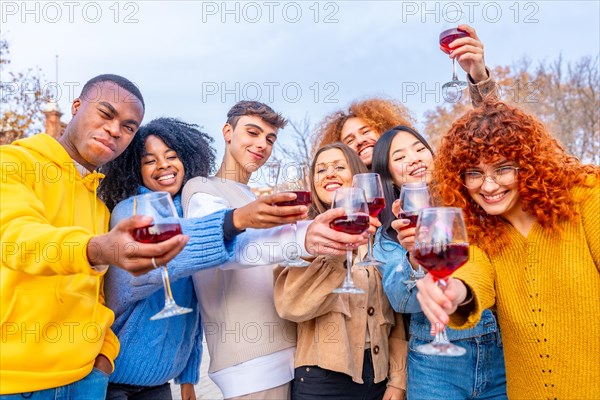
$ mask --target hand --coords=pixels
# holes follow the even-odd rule
[[[94,368],[96,368],[102,371],[108,375],[109,375],[113,372],[113,368],[112,365],[107,357],[102,354],[99,354],[96,358],[94,364]]]
[[[345,215],[345,210],[342,208],[336,208],[325,212],[316,217],[308,226],[305,241],[305,247],[309,253],[315,256],[322,255],[342,255],[346,253],[347,247],[354,249],[367,242],[367,236],[366,232],[359,235],[352,235],[333,230],[329,225],[334,219]]]
[[[264,229],[292,223],[306,218],[308,210],[307,206],[276,206],[275,203],[294,200],[296,199],[296,194],[292,193],[278,193],[260,197],[243,207],[236,209],[233,213],[233,224],[239,230],[243,230],[249,228]]]
[[[405,398],[405,394],[406,394],[405,390],[397,388],[391,386],[387,386],[386,390],[382,399],[383,400],[404,400]]]
[[[418,289],[417,298],[421,306],[422,310],[431,323],[431,334],[434,335],[439,332],[441,332],[449,320],[449,316],[455,312],[459,304],[463,302],[467,295],[467,289],[464,283],[457,279],[449,278],[447,282],[447,286],[443,289],[435,282],[431,274],[427,274],[425,277],[417,281],[416,285]]]
[[[402,245],[401,246],[409,252],[411,256],[411,265],[413,260],[415,263],[416,268],[416,261],[413,256],[416,230],[416,228],[404,228],[410,224],[410,220],[406,219],[399,219],[392,222],[391,226],[397,233],[398,242]],[[404,210],[401,209],[399,200],[396,200],[392,205],[392,211],[396,217]]]
[[[450,43],[450,48],[453,49],[450,55],[450,58],[455,58],[463,70],[471,76],[471,77],[476,83],[484,80],[488,78],[487,72],[485,68],[484,53],[484,48],[483,44],[478,37],[475,29],[467,25],[459,25],[458,28],[463,31],[469,33],[470,37],[460,38]]]
[[[196,400],[195,390],[194,389],[194,385],[189,383],[185,383],[187,384],[182,384],[180,385],[181,391],[181,399],[184,400]]]
[[[188,235],[177,235],[163,242],[151,244],[136,242],[132,235],[132,231],[136,228],[146,227],[152,223],[152,217],[136,215],[121,221],[111,230],[106,234],[93,237],[88,243],[86,250],[90,265],[115,265],[137,276],[151,271],[154,267],[152,260],[154,258],[157,265],[165,265],[177,255],[184,247],[189,239]]]

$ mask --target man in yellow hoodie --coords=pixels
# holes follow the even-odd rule
[[[113,312],[104,306],[102,278],[109,264],[118,266],[136,275],[149,271],[155,262],[163,266],[186,245],[187,237],[179,235],[158,244],[136,243],[130,233],[132,229],[149,225],[152,219],[140,216],[129,218],[108,231],[109,213],[106,207],[96,196],[96,189],[102,176],[96,169],[120,155],[133,138],[144,116],[144,98],[135,85],[125,78],[115,75],[100,75],[87,82],[71,108],[72,118],[59,140],[41,133],[0,148],[0,232],[1,252],[0,281],[0,399],[11,398],[10,394],[35,392],[26,397],[34,399],[104,399],[109,375],[112,371],[119,348],[118,340],[110,328],[114,318]]]

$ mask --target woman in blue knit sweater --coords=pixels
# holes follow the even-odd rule
[[[106,304],[115,312],[115,321],[112,327],[122,346],[108,387],[107,399],[147,399],[152,398],[171,399],[170,379],[181,385],[182,399],[195,399],[194,386],[198,381],[202,349],[202,332],[191,275],[201,269],[221,264],[229,258],[232,243],[223,241],[223,225],[226,211],[200,219],[180,220],[182,230],[191,238],[181,254],[168,265],[173,295],[178,305],[194,309],[193,312],[180,316],[152,321],[148,319],[163,307],[165,299],[159,270],[137,277],[116,268],[110,268],[105,277]],[[151,191],[165,191],[171,194],[178,212],[182,216],[180,192],[182,186],[191,176],[208,176],[214,160],[214,153],[209,144],[212,139],[192,125],[173,119],[159,118],[141,127],[131,144],[121,156],[101,170],[107,175],[98,193],[112,211],[111,226],[132,214],[133,208],[132,196]]]
[[[265,228],[290,223],[305,216],[307,211],[306,206],[275,207],[271,203],[293,200],[295,195],[281,193],[262,197],[244,207],[219,211],[202,218],[180,219],[182,231],[191,238],[180,254],[168,264],[172,290],[176,303],[194,311],[180,316],[150,321],[150,317],[163,308],[165,299],[160,271],[156,270],[144,275],[135,277],[118,268],[110,268],[105,277],[106,305],[115,312],[115,321],[112,328],[122,345],[115,363],[115,369],[109,379],[107,398],[113,400],[172,399],[169,380],[181,385],[182,399],[187,400],[195,399],[194,384],[198,383],[202,349],[202,332],[198,307],[191,276],[198,271],[223,264],[234,255],[234,237],[247,228]],[[152,191],[165,191],[171,194],[179,216],[183,216],[181,205],[181,188],[191,177],[208,175],[214,163],[214,152],[210,145],[213,140],[194,125],[170,118],[158,118],[141,127],[130,145],[121,156],[103,167],[102,171],[106,176],[99,189],[99,194],[112,212],[111,226],[134,213],[132,196]]]

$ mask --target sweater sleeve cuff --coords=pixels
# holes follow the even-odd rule
[[[474,107],[478,106],[487,98],[499,100],[499,93],[497,84],[492,75],[490,69],[486,66],[487,79],[485,79],[479,82],[475,83],[472,77],[467,74],[468,84],[469,82],[469,92],[471,97],[471,101]]]
[[[472,287],[463,281],[463,283],[467,286],[468,290],[472,293],[473,299],[466,304],[458,307],[454,314],[450,315],[448,326],[452,329],[465,329],[474,328],[479,323],[483,309],[477,296]]]
[[[313,255],[309,253],[305,246],[306,241],[305,240],[308,227],[312,221],[308,220],[303,221],[298,221],[296,225],[296,230],[297,228],[296,234],[297,242],[301,248],[301,252],[300,257],[307,258],[313,257]]]
[[[191,384],[195,385],[198,384],[200,376],[200,368],[202,357],[202,342],[203,334],[201,328],[196,335],[196,339],[194,344],[194,348],[191,353],[187,362],[186,366],[179,376],[175,377],[174,383],[179,385],[184,384]],[[201,321],[198,322],[201,324]]]
[[[100,354],[104,355],[110,362],[114,372],[115,366],[114,362],[119,352],[120,348],[120,344],[117,337],[112,330],[109,327],[105,336],[104,341],[100,350]]]
[[[240,234],[246,230],[239,230],[234,226],[233,221],[233,213],[236,209],[231,209],[226,211],[224,218],[223,225],[223,235],[225,241],[230,241]]]

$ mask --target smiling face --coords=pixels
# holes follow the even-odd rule
[[[372,158],[373,148],[379,137],[379,134],[369,127],[365,121],[360,118],[354,117],[348,119],[344,124],[341,130],[340,137],[340,141],[341,141],[353,149],[359,156],[365,165],[370,166],[372,162]]]
[[[91,171],[114,159],[121,154],[130,143],[138,129],[144,114],[144,110],[140,100],[130,93],[113,82],[100,82],[92,87],[87,93],[74,101],[72,105],[72,118],[59,141],[73,159]]]
[[[145,141],[145,153],[142,158],[141,163],[141,175],[144,186],[153,191],[165,191],[175,196],[181,189],[185,173],[185,170],[182,162],[175,151],[167,146],[159,137],[150,134]]]
[[[418,182],[423,182],[430,183],[432,178],[433,160],[433,156],[431,152],[425,145],[409,132],[399,130],[392,140],[389,152],[389,156],[388,167],[394,183],[397,187],[401,187],[403,183]]]
[[[332,202],[335,190],[341,187],[351,187],[353,175],[343,152],[338,149],[334,148],[321,152],[318,156],[315,163],[314,178],[314,184],[316,195],[325,205],[329,206]]]
[[[503,167],[515,166],[515,164],[507,160],[503,160],[495,163],[482,163],[467,170],[467,173],[471,171],[479,172],[487,175],[480,186],[472,188],[467,188],[469,194],[474,201],[489,215],[499,215],[508,220],[512,220],[516,216],[524,213],[521,204],[521,200],[518,189],[518,182],[513,169],[507,168],[503,171]],[[498,180],[504,180],[508,183],[498,184],[488,175],[504,176]]]
[[[231,164],[236,168],[236,176],[242,176],[241,181],[248,182],[250,175],[261,167],[268,159],[272,152],[274,144],[277,138],[277,133],[278,129],[266,122],[261,117],[249,115],[240,117],[234,127],[228,123],[224,125],[223,132],[226,143],[225,162],[229,170]]]

